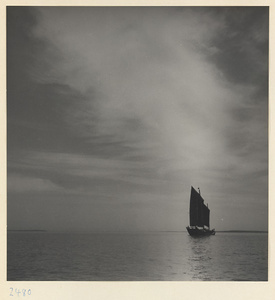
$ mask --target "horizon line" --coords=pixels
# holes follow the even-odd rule
[[[111,233],[109,232],[116,233],[139,233],[158,232],[187,232],[187,230],[56,230],[36,229],[7,229],[7,233],[9,231],[27,231],[46,232],[68,232],[75,233],[73,232],[93,233]],[[257,233],[255,232],[264,233],[268,233],[268,230],[216,230],[216,232],[252,232]]]

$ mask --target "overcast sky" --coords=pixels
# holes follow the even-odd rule
[[[84,230],[184,230],[189,223],[188,211],[191,185],[199,188],[210,209],[210,224],[218,230],[267,230],[268,217],[268,85],[268,8],[258,7],[203,8],[173,7],[9,7],[7,11],[8,47],[8,229]]]

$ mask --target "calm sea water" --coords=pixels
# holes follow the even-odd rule
[[[202,238],[192,238],[185,232],[119,233],[60,233],[38,232],[8,232],[8,261],[7,279],[13,281],[19,280],[44,281],[66,280],[79,281],[156,281],[160,280],[167,281],[263,281],[268,280],[268,235],[263,233],[218,233],[214,236]]]

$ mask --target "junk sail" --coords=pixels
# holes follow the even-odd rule
[[[189,217],[190,225],[191,226],[187,227],[188,232],[191,236],[200,235],[213,235],[215,234],[215,230],[210,230],[210,211],[207,205],[204,204],[204,200],[201,196],[199,191],[199,194],[192,186],[191,188],[190,202],[190,206]]]
[[[207,226],[209,229],[209,217],[210,211],[206,205],[205,206],[204,201],[200,194],[196,192],[194,188],[192,187],[191,186],[190,206],[190,226],[196,226],[200,227]]]

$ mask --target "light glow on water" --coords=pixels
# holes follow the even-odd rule
[[[60,233],[38,232],[8,232],[8,280],[37,281],[53,281],[57,280],[64,281],[193,281],[264,281],[268,279],[268,246],[267,241],[268,235],[264,233],[218,233],[214,236],[202,238],[192,238],[185,232],[159,232],[137,233]]]

